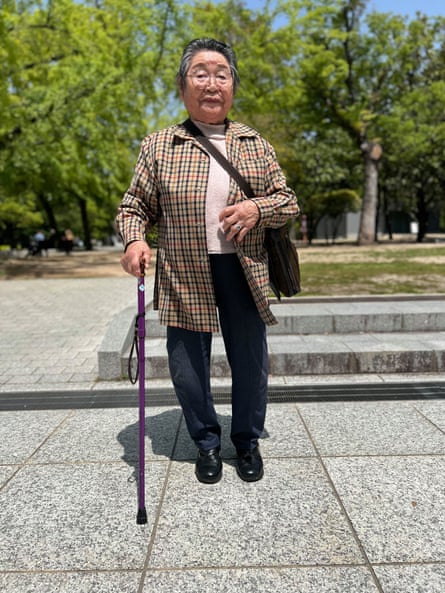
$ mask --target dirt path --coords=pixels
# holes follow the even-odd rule
[[[62,253],[51,251],[49,256],[19,257],[12,257],[0,262],[0,278],[5,280],[33,278],[62,278],[117,277],[127,276],[120,264],[121,250],[105,250],[73,252],[70,256]],[[150,266],[149,273],[153,273],[153,266]]]

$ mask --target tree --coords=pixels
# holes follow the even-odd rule
[[[33,201],[22,197],[19,201],[16,197],[5,199],[0,201],[0,236],[3,236],[6,243],[10,245],[12,250],[27,244],[29,240],[30,229],[37,229],[43,225],[43,218],[40,212],[34,212]]]
[[[334,236],[336,229],[336,224],[339,220],[341,215],[350,212],[354,212],[360,209],[360,198],[357,191],[360,181],[360,164],[355,154],[350,138],[344,131],[333,128],[327,128],[316,133],[303,133],[294,138],[289,151],[290,156],[293,160],[293,164],[289,165],[285,157],[283,163],[287,170],[294,171],[289,176],[289,181],[296,191],[302,211],[307,216],[309,241],[313,240],[318,225],[323,217],[327,216],[334,220]]]
[[[0,45],[2,49],[0,108],[6,114],[0,124],[0,198],[25,192],[35,195],[35,205],[44,212],[48,224],[53,227],[61,220],[62,224],[72,226],[69,217],[83,232],[87,247],[91,246],[89,217],[96,211],[95,205],[108,212],[107,233],[112,230],[115,206],[124,189],[134,162],[138,141],[147,131],[149,119],[155,120],[164,104],[160,97],[171,90],[169,82],[163,80],[163,63],[170,53],[176,10],[174,3],[169,1],[118,0],[78,3],[73,0],[54,0],[49,2],[7,3],[0,20]]]
[[[374,81],[365,75],[370,73],[369,52],[369,37],[365,35],[361,29],[361,21],[366,3],[359,0],[351,0],[347,2],[327,2],[323,0],[301,2],[297,8],[298,14],[287,5],[292,15],[291,22],[297,29],[297,34],[304,42],[299,63],[299,72],[304,89],[302,108],[305,112],[305,120],[317,129],[324,126],[335,126],[345,131],[351,139],[361,155],[364,168],[364,185],[359,235],[358,239],[359,243],[369,243],[375,240],[375,219],[377,204],[377,164],[381,156],[381,148],[374,131],[374,123],[378,100],[377,86],[384,81]]]
[[[421,242],[427,233],[429,213],[445,208],[445,84],[441,79],[417,88],[406,94],[394,109],[392,114],[383,119],[382,125],[386,127],[386,132],[389,154],[385,167],[385,190],[388,195],[388,200],[401,206],[410,213],[411,218],[418,221],[417,241]]]
[[[378,187],[378,163],[386,150],[379,123],[382,116],[389,113],[416,80],[414,74],[421,68],[427,69],[436,53],[437,31],[433,25],[419,16],[419,24],[408,26],[406,19],[394,15],[374,13],[365,16],[366,2],[361,0],[336,1],[320,0],[303,0],[299,2],[282,2],[282,8],[288,19],[283,29],[291,28],[294,33],[294,57],[289,66],[295,68],[299,87],[296,109],[300,110],[300,120],[308,131],[316,132],[324,127],[338,127],[348,134],[361,157],[363,165],[363,195],[358,243],[369,243],[375,240]]]
[[[89,245],[94,235],[111,233],[116,205],[127,185],[141,139],[148,131],[170,123],[185,114],[175,88],[176,69],[184,44],[195,36],[210,35],[231,43],[236,48],[242,81],[231,115],[255,127],[273,143],[283,167],[305,210],[309,209],[311,200],[330,208],[319,196],[337,198],[345,190],[362,194],[362,207],[359,243],[372,242],[376,237],[377,187],[385,187],[386,199],[401,202],[401,188],[407,187],[403,204],[422,221],[423,211],[443,194],[443,104],[439,98],[445,73],[444,19],[428,19],[419,14],[412,22],[392,14],[365,13],[365,0],[300,0],[268,2],[259,10],[249,10],[242,1],[176,3],[172,0],[97,0],[3,1],[0,24],[0,205],[14,201],[38,211],[50,228],[75,227]]]
[[[230,0],[216,4],[205,1],[192,5],[190,23],[187,29],[188,38],[211,35],[232,45],[236,51],[241,81],[230,117],[242,121],[260,131],[273,145],[286,174],[293,185],[300,176],[301,155],[296,155],[293,145],[298,131],[302,131],[301,121],[297,118],[299,91],[297,71],[289,65],[294,63],[296,43],[294,32],[290,28],[278,26],[282,13],[281,8],[274,2],[267,2],[258,10],[249,10],[240,0]]]

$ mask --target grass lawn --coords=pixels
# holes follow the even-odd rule
[[[403,242],[383,242],[369,246],[358,246],[353,243],[336,244],[332,245],[320,244],[298,247],[300,261],[302,289],[301,296],[325,296],[417,294],[445,294],[445,242],[417,244],[412,240]],[[62,253],[50,252],[49,256],[25,258],[23,254],[17,257],[0,257],[0,280],[10,281],[16,279],[126,276],[120,265],[121,250],[99,249],[91,252],[76,251],[70,256],[66,256]],[[148,272],[153,274],[155,256]]]
[[[298,249],[300,259],[302,290],[301,296],[368,295],[419,294],[436,294],[445,293],[445,245],[437,244],[411,245],[413,244],[382,244],[369,247],[358,247],[354,245],[332,246],[302,247]]]

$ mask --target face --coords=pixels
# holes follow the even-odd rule
[[[228,62],[224,56],[218,52],[210,51],[201,51],[194,54],[188,71],[184,88],[180,89],[180,95],[191,119],[209,124],[219,124],[223,123],[233,103],[233,83]]]

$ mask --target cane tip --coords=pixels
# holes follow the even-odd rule
[[[147,513],[145,507],[143,508],[138,509],[137,518],[136,522],[138,523],[136,524],[146,524],[147,522]]]

